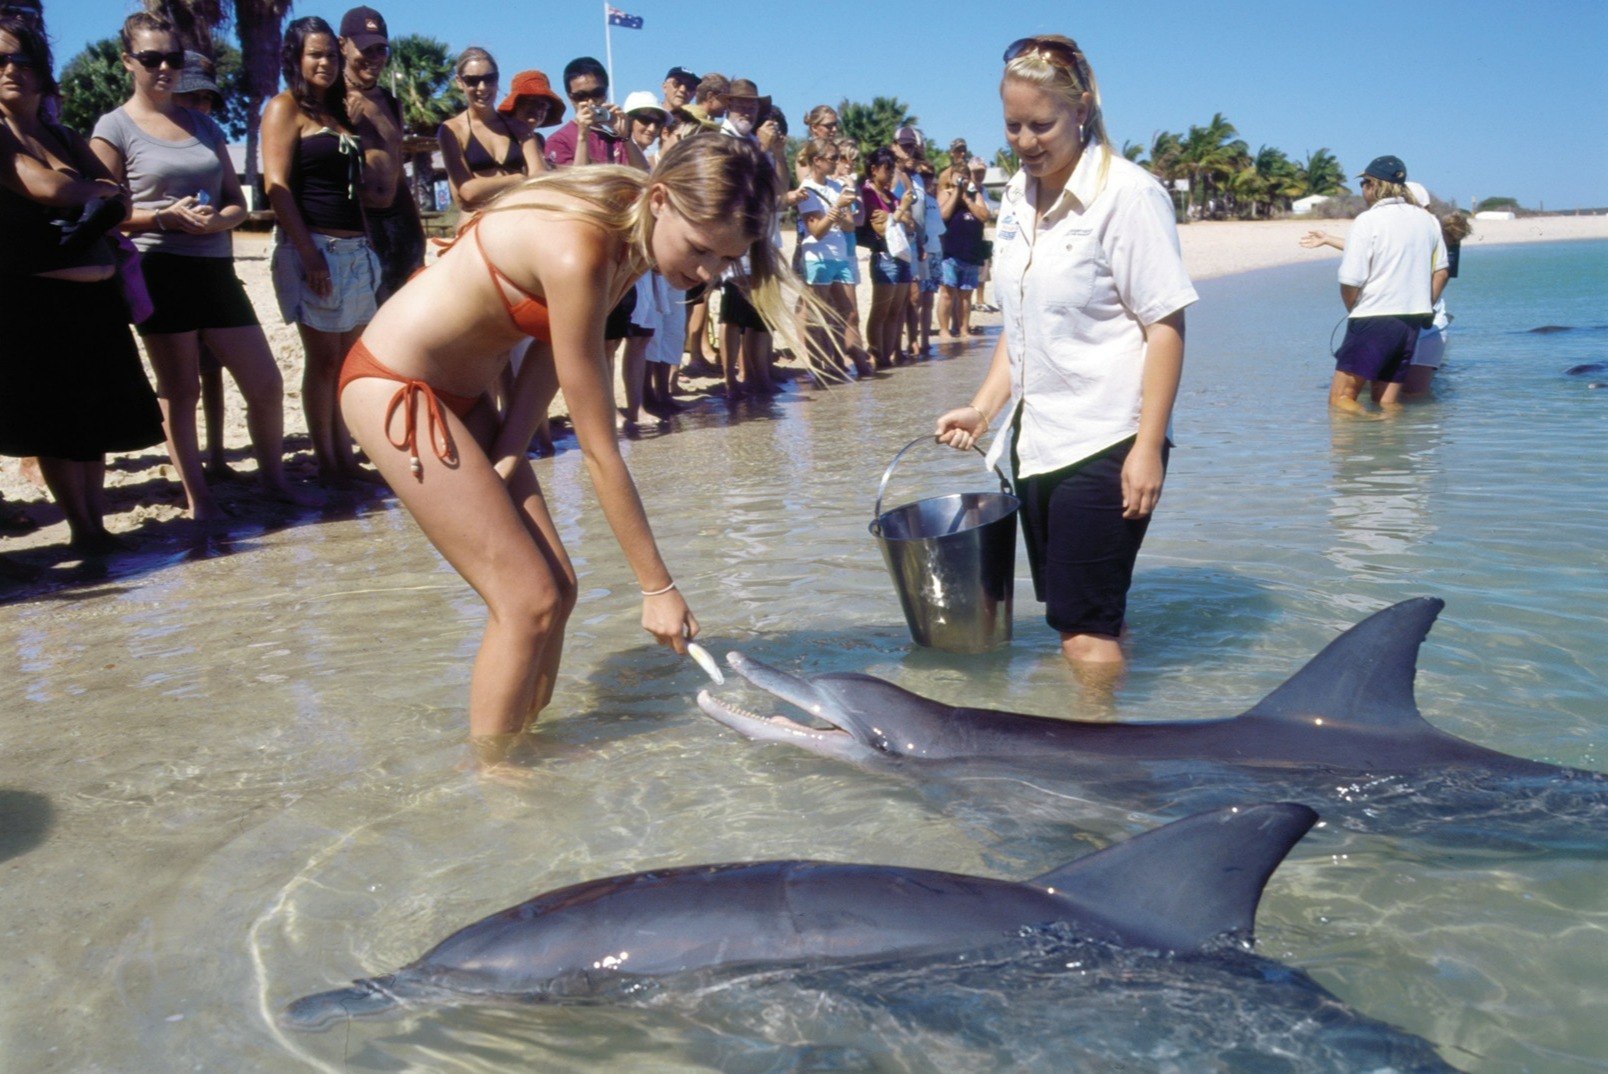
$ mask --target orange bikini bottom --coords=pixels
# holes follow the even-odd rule
[[[433,388],[424,381],[407,377],[378,362],[361,339],[355,343],[343,362],[338,382],[338,396],[352,380],[364,378],[377,378],[398,382],[400,386],[387,407],[384,425],[388,441],[395,447],[409,451],[411,469],[416,477],[422,478],[422,467],[418,456],[415,401],[421,393],[426,401],[427,430],[436,458],[449,465],[456,465],[457,457],[445,422],[440,413],[439,402],[443,403],[462,420],[479,402],[480,396],[464,396]],[[403,437],[399,440],[391,436],[392,419],[399,408],[404,412]]]

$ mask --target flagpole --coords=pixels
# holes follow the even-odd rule
[[[604,0],[606,56],[606,65],[610,90],[611,95],[613,90],[612,55],[611,23],[609,17],[609,3]]]

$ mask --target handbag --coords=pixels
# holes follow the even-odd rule
[[[896,222],[891,214],[889,214],[885,235],[888,256],[910,263],[913,258],[912,244],[910,238],[903,225]]]

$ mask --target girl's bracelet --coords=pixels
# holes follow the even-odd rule
[[[980,408],[973,404],[968,404],[967,408],[971,409],[978,413],[982,421],[985,428],[989,427],[991,423],[988,417]]]
[[[676,583],[673,579],[669,584],[662,588],[652,591],[642,590],[642,597],[652,597],[665,594],[678,588]]]

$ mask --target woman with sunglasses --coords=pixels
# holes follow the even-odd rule
[[[367,239],[361,202],[363,151],[348,114],[342,57],[336,35],[326,21],[310,15],[287,25],[281,51],[282,74],[286,88],[265,105],[261,125],[264,185],[277,222],[271,272],[284,322],[296,323],[304,346],[303,407],[320,478],[332,488],[347,488],[368,478],[352,452],[351,439],[338,408],[336,383],[342,360],[376,312],[381,266]]]
[[[21,19],[0,18],[0,248],[6,252],[0,266],[0,454],[37,457],[47,487],[65,514],[74,550],[91,556],[127,547],[104,528],[104,454],[148,447],[162,442],[161,415],[128,327],[129,310],[118,284],[114,250],[105,233],[128,211],[123,191],[80,136],[44,118],[44,101],[57,93],[48,44],[43,33]]]
[[[985,378],[969,404],[941,415],[936,430],[939,440],[966,451],[992,426],[1000,429],[989,454],[990,464],[1009,456],[1023,510],[1023,522],[1036,590],[1067,659],[1102,682],[1121,667],[1127,593],[1139,547],[1162,490],[1169,446],[1169,426],[1184,355],[1184,308],[1197,299],[1181,261],[1171,200],[1153,177],[1112,150],[1103,126],[1099,92],[1087,60],[1071,39],[1050,35],[1017,41],[1006,51],[1001,93],[1007,139],[1023,165],[1006,189],[998,214],[994,267],[1004,329]]]
[[[174,92],[184,68],[184,52],[170,22],[143,11],[128,17],[121,31],[123,62],[135,89],[129,101],[97,121],[91,146],[108,171],[131,190],[134,211],[121,225],[140,252],[142,270],[155,312],[138,326],[155,374],[168,448],[193,520],[212,521],[227,518],[208,490],[197,433],[196,412],[200,397],[199,369],[203,344],[231,372],[244,400],[263,489],[280,499],[307,506],[318,500],[288,483],[283,467],[283,380],[250,301],[234,270],[230,231],[246,220],[245,200],[221,128],[206,115],[178,106]]]
[[[565,105],[546,85],[546,78],[539,72],[522,72],[515,79],[504,108],[498,105],[499,71],[496,62],[487,50],[473,46],[461,52],[456,65],[456,80],[466,102],[466,109],[442,123],[437,134],[452,196],[466,214],[477,211],[499,194],[548,169],[534,128],[558,124]],[[523,110],[521,116],[514,115],[516,108]]]

